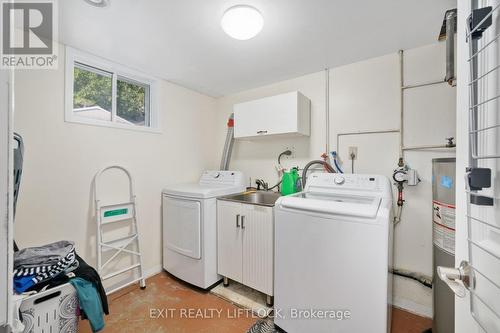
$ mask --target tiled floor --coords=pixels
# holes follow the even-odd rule
[[[180,333],[245,333],[257,319],[249,313],[207,292],[196,290],[164,273],[161,273],[147,280],[147,288],[141,291],[136,285],[109,296],[110,308],[110,315],[106,317],[106,326],[103,332],[107,333],[116,332],[124,333],[129,332],[142,332],[153,333],[157,332]],[[414,315],[401,310],[395,309],[393,313],[393,333],[420,333],[431,326],[431,320]],[[83,320],[80,324],[80,332],[91,332],[88,322]],[[200,319],[201,315],[205,319]]]

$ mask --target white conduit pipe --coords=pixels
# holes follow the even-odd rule
[[[399,158],[402,159],[404,154],[403,150],[404,144],[403,140],[404,134],[404,79],[404,59],[403,50],[399,50],[400,70],[400,135]]]
[[[328,67],[325,70],[325,126],[326,124],[325,132],[326,130],[325,137],[325,142],[326,140],[325,148],[325,152],[328,157],[330,153],[330,119],[329,112],[330,108],[329,93],[330,89],[329,88],[330,74],[329,76],[330,71]]]

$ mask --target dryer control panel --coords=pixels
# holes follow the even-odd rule
[[[200,178],[199,184],[207,185],[208,184],[217,185],[234,186],[239,186],[244,185],[243,173],[239,171],[215,170],[211,170],[203,172]]]

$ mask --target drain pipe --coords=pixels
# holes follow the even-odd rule
[[[220,166],[220,170],[228,170],[232,152],[234,141],[234,113],[231,113],[227,123],[227,133],[224,147],[221,161]]]

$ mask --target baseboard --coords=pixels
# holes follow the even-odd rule
[[[419,316],[428,318],[432,318],[432,308],[422,305],[407,299],[396,297],[394,297],[393,301],[393,305],[394,307],[411,313]]]
[[[144,271],[144,277],[147,278],[151,277],[160,273],[163,271],[163,268],[161,264],[160,265],[156,265],[152,267],[145,270]]]
[[[431,318],[433,314],[432,305],[432,289],[426,287],[413,280],[397,276],[394,277],[393,294],[393,306],[414,314],[424,317]]]

